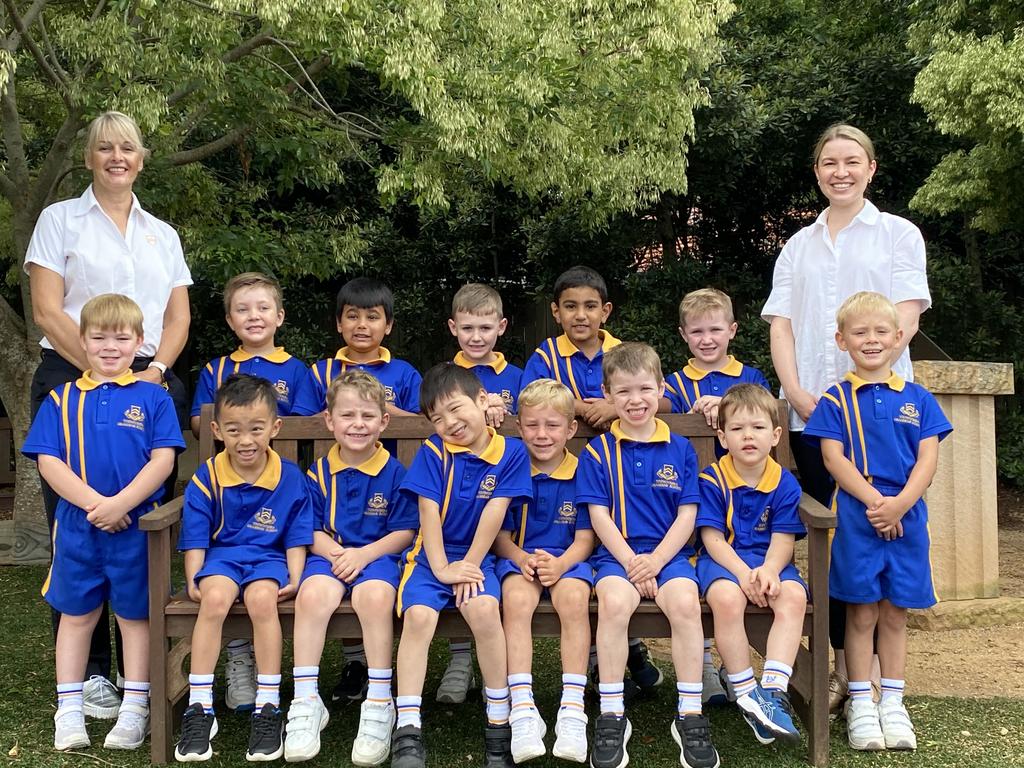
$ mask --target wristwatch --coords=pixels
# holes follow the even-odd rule
[[[164,363],[154,360],[148,364],[147,368],[154,368],[158,370],[160,374],[161,381],[166,381],[166,375],[167,367]]]

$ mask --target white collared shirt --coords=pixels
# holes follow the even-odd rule
[[[795,339],[795,357],[800,385],[811,394],[819,396],[853,367],[849,355],[838,348],[835,341],[836,324],[835,314],[844,300],[858,291],[877,291],[896,303],[918,299],[923,313],[931,304],[927,281],[924,239],[915,225],[903,218],[880,211],[868,200],[864,206],[852,222],[839,232],[834,245],[830,238],[827,223],[828,208],[822,212],[814,223],[800,230],[784,246],[774,268],[772,290],[760,316],[769,323],[774,316],[790,318]],[[912,369],[908,349],[904,351],[892,370],[906,380],[912,380]],[[794,410],[790,409],[790,428],[802,431],[804,423]]]
[[[30,264],[36,264],[60,274],[64,281],[64,311],[77,323],[83,306],[91,298],[102,293],[119,293],[129,296],[142,308],[144,320],[144,342],[138,354],[143,357],[152,357],[160,344],[164,315],[173,288],[191,285],[193,281],[184,259],[179,237],[172,227],[143,210],[134,194],[124,237],[99,205],[90,185],[79,198],[58,202],[43,210],[34,229],[27,253],[24,267],[27,273]],[[45,348],[52,349],[52,345],[44,337],[39,343]]]

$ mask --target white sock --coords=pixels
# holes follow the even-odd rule
[[[504,725],[508,723],[510,712],[510,694],[508,688],[494,689],[485,687],[486,703],[486,712],[489,725]]]
[[[769,690],[778,690],[785,691],[788,689],[790,678],[792,674],[792,667],[781,662],[773,660],[766,660],[764,666],[761,682],[762,688]]]
[[[392,683],[392,668],[382,669],[369,668],[368,671],[368,680],[367,699],[379,702],[391,703]]]
[[[532,675],[525,673],[508,675],[508,680],[511,703],[511,709],[516,719],[521,716],[537,712],[532,689]]]
[[[398,696],[396,699],[397,717],[396,728],[400,728],[404,726],[413,726],[417,728],[422,728],[420,707],[423,699],[419,696]]]
[[[76,709],[80,711],[83,709],[83,693],[84,681],[80,682],[57,684],[56,688],[58,703],[58,710],[71,709]]]
[[[144,707],[148,709],[149,705],[150,682],[129,681],[125,680],[124,691],[122,700],[125,705],[129,703]]]
[[[624,715],[624,683],[621,682],[617,683],[599,683],[600,709],[600,714],[612,714],[620,716]]]
[[[880,680],[881,686],[881,702],[888,702],[894,701],[902,706],[905,687],[905,680],[883,678]]]
[[[752,668],[749,667],[739,673],[727,675],[729,681],[732,685],[734,691],[737,698],[745,695],[749,695],[756,687],[756,682]]]
[[[318,682],[319,666],[305,666],[303,667],[293,667],[294,694],[295,698],[301,698],[314,697],[318,695]]]
[[[189,674],[189,681],[190,686],[189,699],[189,706],[196,703],[200,703],[205,712],[209,714],[213,713],[213,686],[214,674],[204,675]]]
[[[677,682],[677,712],[680,717],[688,715],[700,715],[702,710],[702,703],[701,699],[703,682],[691,683]]]
[[[472,641],[458,642],[449,641],[449,649],[451,656],[452,662],[456,662],[460,664],[472,664],[472,659],[471,655],[472,647]]]
[[[563,684],[560,704],[559,715],[568,714],[585,716],[585,710],[584,695],[587,677],[581,674],[562,674],[562,680]]]
[[[279,691],[281,679],[281,674],[269,675],[257,674],[257,692],[255,704],[255,711],[259,712],[265,704],[269,703],[278,709],[280,705]]]

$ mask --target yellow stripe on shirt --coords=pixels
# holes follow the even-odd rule
[[[83,482],[88,484],[85,455],[84,408],[87,393],[80,391],[79,398],[77,416],[78,441],[79,447],[80,475]]]

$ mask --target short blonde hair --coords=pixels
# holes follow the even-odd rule
[[[83,338],[90,329],[109,331],[131,330],[139,338],[144,337],[143,316],[142,310],[134,300],[122,294],[107,293],[98,295],[86,302],[81,311],[79,324],[80,334]]]
[[[279,310],[283,309],[283,300],[281,288],[277,280],[262,273],[254,272],[246,272],[234,276],[228,280],[224,287],[223,298],[225,313],[230,314],[231,301],[236,293],[243,289],[253,287],[264,287],[271,293]]]
[[[345,372],[332,380],[328,388],[326,396],[327,410],[332,411],[339,392],[343,389],[350,389],[355,391],[360,398],[375,403],[380,409],[382,414],[386,412],[386,395],[384,387],[376,378],[362,370],[354,369]]]
[[[688,318],[702,317],[717,311],[723,312],[729,323],[734,322],[733,306],[730,297],[722,291],[714,288],[705,288],[690,292],[684,296],[679,305],[678,311],[679,315],[679,326],[685,328]]]
[[[773,428],[780,426],[778,402],[770,391],[757,384],[744,383],[730,387],[720,401],[718,413],[719,428],[723,430],[733,414],[740,410],[747,410],[754,413],[762,413],[769,417]]]
[[[468,283],[460,288],[453,297],[451,310],[453,320],[457,312],[463,312],[475,315],[483,315],[495,313],[500,320],[503,316],[503,307],[500,295],[493,287],[480,283]]]
[[[524,408],[529,408],[549,406],[565,417],[570,424],[575,418],[575,400],[571,391],[563,384],[551,379],[537,379],[530,383],[520,392],[517,402],[518,411],[521,415]]]
[[[85,149],[86,160],[90,152],[94,151],[101,141],[113,139],[126,139],[135,145],[145,159],[150,156],[150,150],[145,147],[138,124],[129,116],[119,111],[107,111],[95,118],[89,125]]]
[[[842,332],[845,326],[857,317],[873,313],[884,315],[891,323],[894,328],[899,328],[899,322],[898,313],[894,304],[886,297],[879,293],[871,291],[861,291],[847,298],[842,304],[836,314],[836,322],[838,331]]]
[[[659,383],[664,380],[659,356],[651,346],[641,342],[624,342],[603,354],[602,371],[603,382],[607,386],[614,374],[621,372],[634,374],[645,373],[651,373]]]
[[[873,143],[865,132],[849,124],[838,123],[830,126],[821,134],[815,146],[813,156],[813,163],[816,167],[825,146],[829,142],[836,139],[845,139],[853,141],[864,149],[869,162],[875,161],[875,151]]]

